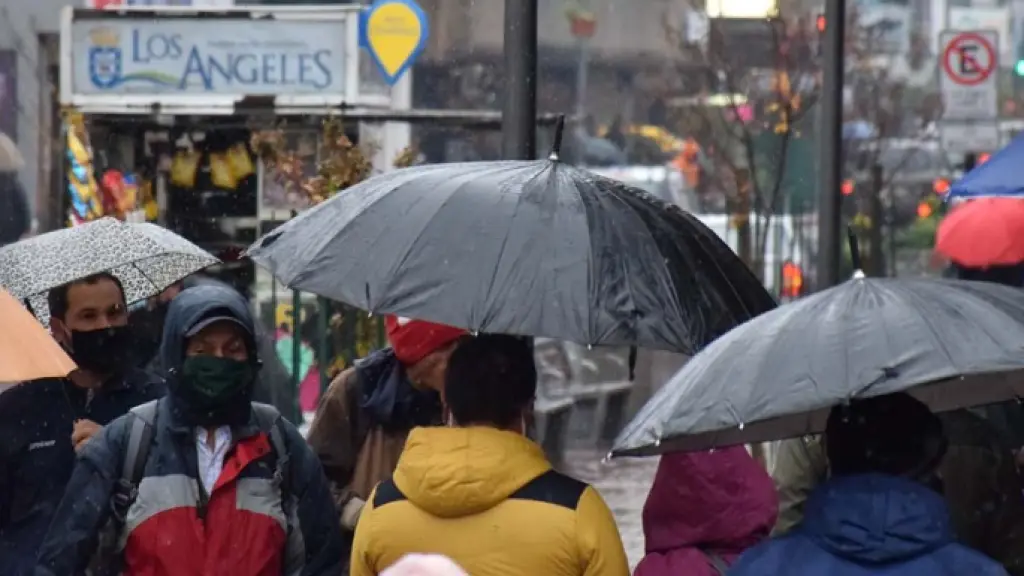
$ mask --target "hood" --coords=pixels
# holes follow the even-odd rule
[[[804,523],[798,529],[830,553],[859,564],[884,564],[905,561],[928,553],[954,541],[949,515],[943,497],[922,484],[897,477],[870,474],[834,478],[818,487],[807,502]]]
[[[740,446],[711,451],[667,454],[661,457],[654,481],[643,510],[642,516],[647,552],[666,552],[683,548],[700,548],[726,555],[737,554],[766,537],[774,526],[778,512],[778,500],[772,480],[761,466]]]
[[[355,368],[359,384],[361,408],[372,416],[374,423],[388,430],[408,430],[418,426],[427,426],[439,424],[442,412],[440,396],[432,390],[419,390],[409,382],[404,368],[391,347],[369,353],[366,358],[357,361]]]
[[[234,317],[245,326],[252,334],[256,334],[256,327],[247,300],[235,290],[223,286],[209,285],[202,285],[182,291],[171,303],[165,320],[160,353],[161,366],[166,370],[179,369],[185,357],[185,334],[200,321],[213,315],[222,315]]]
[[[483,512],[499,504],[528,482],[548,471],[551,467],[539,446],[520,434],[484,427],[449,428],[441,427],[415,428],[410,434],[394,474],[394,481],[399,490],[417,507],[435,516],[443,518],[458,518]]]

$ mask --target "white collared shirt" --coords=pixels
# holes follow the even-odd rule
[[[211,448],[208,442],[208,434],[206,428],[198,427],[196,433],[198,473],[203,486],[208,495],[212,492],[223,470],[224,461],[231,444],[231,428],[223,425],[215,430],[213,447]]]

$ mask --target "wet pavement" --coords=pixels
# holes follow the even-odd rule
[[[565,472],[596,487],[610,507],[616,518],[622,540],[632,568],[639,562],[643,555],[644,543],[641,519],[642,508],[657,468],[658,458],[628,459],[617,459],[602,463],[603,454],[595,451],[581,450],[571,450],[567,453]]]

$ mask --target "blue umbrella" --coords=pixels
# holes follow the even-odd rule
[[[996,153],[982,165],[967,173],[951,187],[946,199],[959,198],[967,199],[985,197],[1024,197],[1024,178],[1021,174],[1021,167],[1024,163],[1024,137],[1017,137],[1007,146]]]

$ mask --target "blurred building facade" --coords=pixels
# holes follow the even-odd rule
[[[64,6],[75,4],[69,0],[0,0],[0,53],[10,53],[11,69],[0,70],[4,80],[0,114],[4,115],[0,122],[4,128],[16,132],[12,135],[27,163],[19,175],[34,207],[47,199],[43,193],[53,168],[54,141],[49,137],[53,132],[57,110],[54,105],[59,61],[57,46],[60,12]]]

